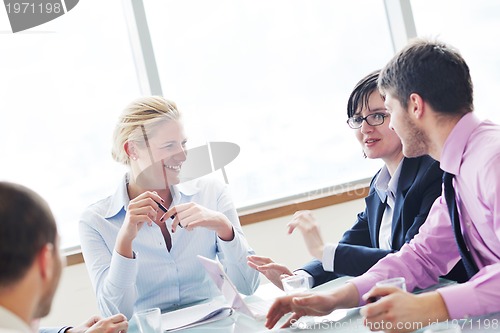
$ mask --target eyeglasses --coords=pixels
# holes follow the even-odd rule
[[[383,124],[386,117],[389,117],[389,115],[385,113],[375,113],[365,116],[367,117],[357,116],[348,118],[347,123],[351,129],[357,129],[361,128],[363,121],[366,121],[368,125],[373,126],[378,126]]]

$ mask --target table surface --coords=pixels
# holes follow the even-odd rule
[[[363,325],[361,316],[357,314],[338,321],[325,320],[321,318],[310,317],[302,319],[299,328],[291,328],[283,329],[275,328],[269,331],[264,325],[264,321],[258,321],[236,312],[229,317],[215,322],[205,324],[191,328],[178,331],[188,333],[204,333],[208,332],[227,333],[283,332],[323,332],[327,331],[343,333],[361,332],[371,332]],[[452,322],[458,324],[462,329],[462,333],[487,333],[500,332],[500,313],[483,316],[459,321],[455,320]],[[284,295],[283,291],[276,287],[271,283],[267,283],[261,285],[254,295],[246,297],[247,302],[257,301],[261,299],[266,299],[275,298]],[[312,289],[319,292],[332,290],[342,285],[351,278],[344,277],[329,282]],[[132,318],[129,328],[129,333],[138,333],[137,326]],[[426,327],[414,331],[418,333],[423,333],[426,329]],[[438,325],[450,325],[452,321],[441,323]],[[342,310],[337,310],[339,315]]]

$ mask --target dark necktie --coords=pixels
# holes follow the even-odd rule
[[[455,192],[453,187],[452,182],[454,175],[446,172],[445,171],[443,175],[444,191],[445,197],[451,221],[459,251],[461,257],[466,271],[469,279],[477,273],[478,269],[473,259],[471,254],[466,245],[462,234],[461,229],[458,211],[456,203]]]

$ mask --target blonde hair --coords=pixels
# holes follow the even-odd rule
[[[154,125],[163,120],[180,120],[180,114],[175,103],[160,96],[149,96],[139,98],[133,101],[124,109],[114,130],[113,138],[112,157],[116,161],[126,165],[130,165],[130,160],[124,148],[124,144],[128,141],[140,142],[144,142],[144,138],[142,129],[146,127],[151,129]],[[150,131],[147,132],[151,135]]]

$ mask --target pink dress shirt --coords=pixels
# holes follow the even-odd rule
[[[472,113],[467,113],[456,125],[446,140],[441,156],[440,167],[445,171],[456,175],[454,182],[462,231],[466,243],[479,269],[478,273],[468,282],[438,289],[444,301],[451,319],[460,319],[500,311],[500,126],[487,121],[481,121]],[[403,246],[400,252],[390,255],[383,259],[365,274],[352,280],[362,297],[376,282],[390,277],[405,276],[408,290],[412,290],[416,287],[426,288],[436,283],[439,276],[449,271],[460,258],[444,196],[442,195],[434,203],[425,222],[417,235],[410,243]]]

